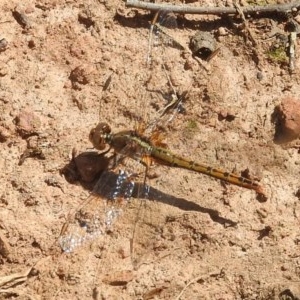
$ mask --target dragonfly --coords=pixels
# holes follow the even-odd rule
[[[96,184],[90,196],[73,211],[71,211],[60,233],[59,242],[61,249],[68,253],[74,252],[80,246],[90,241],[104,239],[107,235],[124,216],[124,211],[133,224],[133,231],[130,246],[130,251],[134,265],[142,257],[152,239],[157,233],[155,226],[148,226],[146,230],[142,230],[147,218],[150,214],[146,207],[150,192],[150,188],[147,184],[147,180],[150,176],[152,165],[157,164],[172,168],[180,168],[195,172],[204,174],[240,187],[253,190],[259,195],[265,196],[262,186],[257,181],[207,165],[197,162],[189,158],[183,157],[172,152],[164,142],[160,129],[161,124],[166,125],[161,120],[166,117],[171,109],[178,109],[178,102],[174,101],[158,112],[158,118],[146,125],[139,119],[139,125],[133,130],[124,130],[113,133],[108,123],[101,122],[90,131],[89,139],[95,149],[104,153],[113,152],[112,161],[109,168],[105,170]],[[150,224],[155,219],[161,220],[159,212],[154,216],[148,218]],[[135,198],[141,199],[140,204],[132,205]],[[168,118],[167,123],[172,119]]]
[[[95,149],[102,151],[107,148],[112,149],[116,155],[120,155],[118,164],[122,164],[122,160],[126,159],[130,159],[144,166],[145,170],[142,181],[143,185],[139,185],[138,191],[135,191],[135,180],[140,174],[135,174],[120,170],[118,175],[107,172],[102,175],[91,196],[84,201],[81,206],[77,208],[76,213],[72,216],[74,225],[77,229],[74,232],[74,227],[70,230],[69,226],[71,222],[71,217],[62,230],[60,238],[60,246],[66,252],[73,252],[75,248],[88,241],[104,235],[111,227],[123,212],[125,206],[129,201],[131,197],[135,194],[142,198],[146,198],[150,188],[146,185],[146,179],[148,171],[153,163],[155,163],[175,168],[181,168],[200,173],[213,177],[237,186],[255,191],[258,195],[265,196],[263,188],[257,181],[232,173],[196,162],[190,159],[177,155],[170,151],[162,141],[158,131],[153,131],[151,137],[143,136],[143,129],[132,130],[128,130],[112,133],[110,126],[106,123],[99,123],[96,127],[91,130],[89,135],[89,139]]]
[[[227,182],[241,187],[254,190],[259,194],[264,194],[262,186],[255,181],[235,174],[211,167],[177,155],[170,151],[166,147],[162,142],[160,137],[159,132],[155,131],[150,138],[145,137],[137,130],[127,130],[112,134],[111,129],[107,123],[99,123],[96,127],[91,130],[89,137],[90,142],[93,144],[94,148],[101,151],[105,149],[107,145],[112,148],[117,153],[121,153],[133,159],[136,159],[148,169],[150,168],[152,161],[172,167],[187,169],[193,171],[207,175]]]

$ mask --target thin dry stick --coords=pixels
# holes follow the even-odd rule
[[[188,287],[194,283],[195,283],[203,277],[203,275],[199,276],[195,278],[188,282],[185,286],[181,291],[179,295],[174,299],[176,300],[180,300],[181,297]]]
[[[249,29],[248,23],[245,17],[244,12],[243,13],[241,6],[236,2],[238,1],[234,1],[234,5],[237,10],[237,11],[242,19],[243,20],[245,29],[248,33],[248,35],[250,39],[254,46],[258,45],[257,44],[257,43],[250,28]]]
[[[289,68],[290,72],[293,72],[295,69],[295,60],[296,44],[297,32],[294,31],[290,33],[289,38]]]
[[[207,278],[210,277],[215,276],[222,273],[224,271],[220,270],[222,271],[218,273],[217,271],[215,272],[211,272],[207,275],[206,276],[204,275],[203,274],[195,278],[188,282],[185,286],[181,291],[179,295],[174,299],[176,300],[180,300],[181,297],[186,290],[189,286],[195,283],[201,279]]]
[[[223,15],[237,14],[237,9],[233,7],[193,7],[186,5],[174,5],[153,3],[136,0],[126,0],[126,7],[132,7],[154,11],[162,10],[167,11],[171,11],[175,13],[192,14],[200,14]],[[241,7],[242,13],[249,15],[256,15],[262,13],[285,13],[300,9],[300,0],[291,3],[283,4],[277,4],[262,6],[251,6]]]

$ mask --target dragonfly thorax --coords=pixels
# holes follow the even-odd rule
[[[97,150],[104,150],[107,144],[110,144],[111,136],[111,130],[110,126],[106,123],[99,123],[97,126],[90,131],[89,138],[90,141]]]

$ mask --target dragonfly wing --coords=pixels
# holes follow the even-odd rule
[[[154,128],[159,126],[164,127],[173,119],[177,112],[181,110],[182,106],[181,105],[182,98],[175,89],[178,84],[176,74],[181,74],[182,70],[178,71],[174,69],[174,62],[172,61],[172,57],[177,57],[179,54],[178,50],[185,50],[185,47],[183,46],[174,38],[176,33],[177,23],[176,17],[172,12],[158,11],[152,22],[149,33],[148,67],[151,71],[150,77],[147,81],[147,88],[148,92],[153,92],[151,99],[151,105],[157,110],[151,113],[148,123],[149,128]],[[164,98],[164,102],[162,104],[162,98]],[[154,99],[159,98],[159,100]]]
[[[143,199],[141,199],[135,204],[136,214],[136,218],[133,227],[133,232],[132,236],[131,243],[132,260],[134,267],[138,268],[143,263],[149,262],[160,236],[161,226],[163,225],[164,221],[159,207],[155,201],[150,201],[146,194]]]
[[[176,17],[174,13],[165,11],[161,11],[157,13],[159,14],[157,18],[154,18],[154,22],[152,22],[154,38],[153,39],[153,46],[156,47],[171,47],[179,50],[183,50],[186,48],[178,42],[174,37],[174,30],[178,27]]]
[[[101,235],[104,233],[105,229],[104,225],[106,221],[100,221],[102,216],[102,220],[105,213],[105,200],[100,198],[97,194],[92,194],[83,202],[85,203],[82,207],[75,211],[70,213],[67,220],[62,229],[59,239],[59,244],[62,250],[67,253],[73,252],[76,248],[80,246],[89,240]],[[94,209],[94,211],[91,215],[91,213]]]
[[[167,55],[166,51],[168,47],[183,51],[186,48],[178,42],[174,37],[174,31],[177,27],[177,23],[176,16],[171,12],[162,11],[158,11],[155,15],[153,19],[149,30],[148,47],[147,64],[150,65],[152,64],[152,60],[157,60]]]
[[[79,246],[98,237],[105,235],[106,232],[109,231],[117,219],[122,214],[125,204],[130,198],[135,184],[132,182],[128,173],[120,169],[117,173],[110,171],[104,171],[90,196],[78,207],[74,211],[69,214],[67,221],[62,228],[59,240],[60,246],[64,252],[72,252]]]

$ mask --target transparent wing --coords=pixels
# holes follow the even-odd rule
[[[67,220],[62,229],[59,239],[60,246],[64,252],[73,252],[78,247],[85,243],[105,234],[106,232],[110,230],[117,219],[123,212],[125,206],[129,200],[132,194],[135,182],[131,181],[130,174],[123,170],[119,169],[118,173],[110,171],[104,171],[91,194],[75,211],[70,213]]]
[[[156,127],[166,127],[178,112],[184,112],[182,104],[184,97],[176,90],[177,80],[171,74],[175,71],[174,60],[171,59],[177,57],[181,54],[178,50],[183,51],[185,48],[180,42],[176,40],[175,36],[177,32],[177,22],[176,17],[172,12],[160,11],[155,14],[150,27],[148,43],[149,43],[147,59],[147,64],[150,71],[150,76],[146,83],[147,91],[151,93],[151,105],[156,108],[155,114],[152,114],[148,125],[152,130]]]
[[[139,201],[135,205],[136,216],[133,228],[133,232],[131,242],[132,254],[132,258],[133,266],[137,269],[140,265],[148,263],[156,259],[157,257],[157,252],[160,246],[162,234],[165,222],[165,215],[161,206],[162,204],[154,200],[155,199],[150,200],[149,195],[151,192],[151,187],[147,186],[144,189],[143,198],[139,197]]]
[[[147,64],[151,65],[153,59],[157,59],[161,58],[166,55],[166,48],[171,47],[180,50],[185,50],[184,46],[179,43],[173,36],[174,34],[174,30],[177,26],[176,16],[171,12],[161,11],[157,11],[150,25],[148,47]]]

